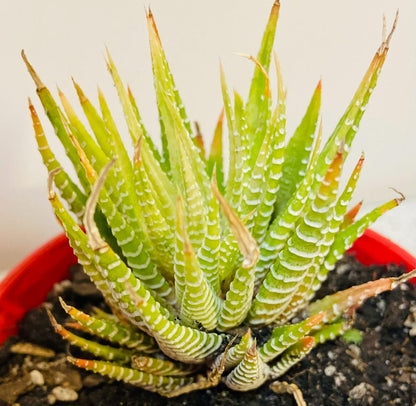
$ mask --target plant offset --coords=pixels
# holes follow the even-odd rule
[[[231,96],[221,68],[221,85],[224,105],[207,158],[201,134],[192,130],[167,62],[152,14],[147,14],[154,79],[161,130],[161,151],[157,148],[145,128],[132,92],[121,80],[111,57],[107,52],[107,65],[118,93],[134,148],[131,160],[102,93],[98,92],[99,108],[94,107],[78,85],[74,84],[91,131],[84,126],[61,91],[59,95],[63,109],[59,107],[24,55],[24,59],[35,82],[41,103],[78,175],[78,185],[69,177],[50,149],[34,106],[29,104],[39,150],[49,173],[49,200],[82,266],[102,293],[113,314],[98,311],[88,315],[63,302],[62,306],[74,322],[71,326],[108,341],[108,345],[85,339],[63,327],[49,314],[55,330],[72,344],[94,355],[98,360],[67,358],[75,365],[170,397],[223,383],[233,390],[244,391],[255,389],[269,380],[276,380],[320,343],[344,334],[351,327],[350,314],[367,298],[391,289],[408,280],[414,273],[397,278],[381,279],[348,289],[313,302],[314,295],[342,255],[379,216],[398,205],[401,199],[393,199],[356,220],[360,205],[348,208],[364,161],[361,157],[345,185],[340,187],[340,173],[385,60],[392,33],[384,38],[351,102],[331,136],[321,149],[320,115],[321,83],[317,85],[304,117],[292,137],[286,141],[285,92],[276,56],[277,101],[273,103],[268,75],[280,5],[274,2],[257,58],[250,56],[254,69],[248,100],[244,103],[237,91]],[[229,169],[226,177],[223,168],[223,120],[228,124]],[[262,328],[272,332],[261,346],[255,338]],[[272,389],[290,391],[290,387],[273,383]]]

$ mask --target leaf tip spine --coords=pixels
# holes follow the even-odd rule
[[[43,83],[40,78],[37,74],[33,67],[28,60],[24,50],[22,48],[21,53],[21,55],[24,62],[32,78],[35,83],[38,92],[39,91],[46,87]]]
[[[393,187],[391,187],[389,188],[400,196],[395,199],[397,203],[397,205],[400,205],[402,202],[406,200],[406,198],[404,194]]]
[[[377,52],[378,55],[381,56],[386,54],[389,48],[391,39],[396,29],[398,21],[399,15],[399,9],[397,9],[396,12],[392,27],[388,35],[387,34],[385,19],[384,15],[383,18],[383,33],[382,42]]]

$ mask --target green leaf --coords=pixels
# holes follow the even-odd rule
[[[330,248],[329,252],[325,259],[324,264],[319,273],[319,279],[323,281],[326,277],[326,274],[334,268],[336,261],[340,259],[345,252],[353,245],[354,241],[362,235],[366,229],[378,219],[382,215],[388,211],[398,206],[403,201],[403,196],[385,203],[374,209],[363,217],[340,232],[335,236],[334,241]]]
[[[215,167],[216,173],[216,178],[218,186],[222,194],[224,194],[225,187],[224,184],[223,157],[223,128],[224,110],[222,110],[217,123],[211,145],[210,154],[208,158],[207,165],[207,172],[209,177],[211,177]]]
[[[314,337],[306,336],[299,341],[284,352],[276,364],[271,368],[271,372],[270,377],[275,379],[281,376],[297,363],[303,359],[314,347],[316,345]]]
[[[322,132],[320,127],[310,161],[309,167],[305,176],[283,211],[275,218],[268,228],[266,236],[260,247],[260,257],[256,269],[256,286],[260,285],[273,263],[277,260],[279,252],[282,250],[292,233],[298,220],[305,210],[307,200],[310,193],[310,186],[313,180],[314,172],[318,154]]]
[[[213,369],[219,366],[223,361],[224,365],[224,369],[228,370],[238,365],[243,359],[248,349],[252,345],[253,341],[250,327],[247,332],[242,336],[240,342],[229,349],[226,353],[222,353],[218,355],[213,364]]]
[[[315,90],[307,110],[300,124],[291,138],[285,150],[284,157],[284,161],[282,169],[282,175],[279,182],[278,197],[276,204],[276,214],[281,213],[295,191],[302,179],[305,175],[315,135],[321,104],[321,80]]]
[[[143,167],[140,154],[140,140],[136,148],[134,162],[134,177],[136,180],[136,188],[138,199],[145,222],[148,235],[153,248],[152,255],[160,270],[171,280],[172,276],[174,249],[174,234],[169,223],[162,213],[159,208],[159,197],[153,192],[150,178]]]
[[[221,291],[220,286],[220,281],[218,269],[219,263],[221,239],[220,221],[219,204],[214,194],[213,193],[208,208],[207,229],[201,245],[197,253],[198,261],[201,269],[204,273],[207,280],[215,294],[219,296]],[[212,182],[215,182],[216,175],[215,170],[212,177]]]
[[[216,328],[218,321],[218,315],[220,303],[218,298],[207,281],[200,267],[187,233],[183,216],[183,211],[179,207],[178,212],[179,229],[182,231],[183,251],[183,275],[184,283],[181,302],[181,318],[187,325],[194,326],[199,323],[207,330],[212,330]],[[181,201],[177,201],[179,206],[182,204]]]
[[[71,357],[67,357],[68,361],[78,367],[115,379],[119,381],[123,381],[132,385],[140,387],[153,392],[168,392],[180,388],[193,382],[193,378],[187,377],[180,377],[160,376],[121,366],[114,363],[99,361],[79,359]]]
[[[295,324],[291,324],[277,327],[273,329],[271,337],[268,341],[259,348],[259,353],[263,361],[269,362],[278,356],[291,346],[295,344],[308,334],[311,330],[316,328],[323,321],[324,314],[320,313],[310,317],[302,322]]]
[[[276,28],[280,7],[279,1],[275,1],[272,7],[268,22],[263,36],[261,45],[256,59],[259,64],[255,67],[250,89],[249,96],[246,106],[248,131],[251,134],[250,145],[261,145],[265,133],[264,118],[266,117],[269,103],[266,96],[268,83],[264,72],[268,72],[271,59],[272,48],[274,43]],[[258,149],[254,149],[251,156],[252,162],[256,161]]]
[[[66,154],[75,168],[78,177],[85,192],[89,193],[89,183],[86,178],[84,170],[78,159],[78,155],[74,146],[71,141],[67,132],[64,126],[63,116],[60,110],[49,91],[45,86],[27,59],[23,50],[22,53],[22,57],[33,80],[37,88],[37,93],[44,109],[52,125],[57,136],[64,147]]]
[[[277,74],[278,88],[278,98],[277,105],[269,125],[268,130],[271,134],[271,150],[266,167],[267,171],[265,175],[266,182],[260,202],[254,215],[254,227],[252,231],[254,238],[261,243],[264,239],[272,218],[275,203],[278,197],[278,192],[284,159],[286,128],[286,119],[285,92],[279,64],[275,54],[275,62]]]
[[[73,181],[65,171],[61,169],[54,177],[54,183],[59,190],[64,200],[68,203],[71,210],[77,217],[80,220],[82,220],[85,208],[85,203],[87,199],[85,195]],[[29,109],[30,109],[33,126],[39,151],[42,157],[43,162],[49,173],[53,172],[62,167],[59,162],[58,162],[50,148],[38,116],[34,107],[29,100]]]
[[[191,126],[182,101],[176,86],[171,72],[163,49],[159,35],[153,15],[149,8],[147,15],[148,29],[153,67],[154,81],[165,80],[169,89],[171,89],[175,102],[175,104],[178,109],[180,116],[189,135],[192,135]]]
[[[357,329],[350,329],[341,334],[344,341],[348,343],[359,344],[362,342],[363,336],[363,332]]]
[[[153,353],[158,350],[156,343],[150,336],[135,330],[129,327],[113,321],[88,315],[72,306],[67,305],[61,297],[60,299],[61,305],[67,314],[81,325],[85,331],[113,343],[145,353]]]
[[[165,172],[168,172],[168,168],[164,167],[165,162],[163,161],[161,156],[153,141],[151,136],[147,132],[144,126],[138,107],[133,94],[129,86],[127,86],[127,91],[129,100],[137,121],[148,144],[153,154],[156,159],[161,165]]]
[[[107,156],[108,157],[113,157],[112,148],[108,138],[110,138],[104,122],[99,115],[95,108],[86,96],[80,86],[73,80],[73,84],[76,90],[81,106],[99,145]],[[79,131],[80,135],[83,139],[85,146],[97,153],[97,149],[92,141],[92,139],[87,132],[63,96],[61,99],[65,107],[67,113],[75,127]],[[101,158],[98,155],[96,159]],[[85,148],[83,144],[83,149]]]
[[[268,324],[276,319],[289,309],[296,310],[298,301],[302,299],[297,297],[297,291],[307,289],[309,283],[308,278],[312,280],[317,268],[316,262],[319,262],[320,247],[327,231],[327,226],[330,219],[330,212],[336,196],[342,163],[342,153],[339,153],[329,168],[326,176],[316,197],[313,198],[304,215],[297,222],[294,230],[262,284],[251,309],[249,319],[250,325]],[[296,302],[292,305],[292,299]]]
[[[413,278],[416,273],[416,269],[399,277],[383,278],[352,287],[348,289],[327,296],[309,305],[308,310],[311,315],[321,312],[325,312],[324,322],[329,323],[335,320],[350,309],[358,307],[368,298],[376,296],[383,292],[391,290]]]
[[[326,258],[333,243],[336,235],[339,231],[341,226],[344,222],[346,210],[354,192],[357,184],[364,160],[363,154],[354,169],[343,191],[339,197],[333,210],[333,214],[329,224],[328,232],[326,233],[324,241],[321,246],[319,258]],[[306,303],[310,302],[314,295],[319,289],[322,283],[326,279],[327,273],[327,267],[321,260],[317,265],[319,266],[318,270],[315,274],[311,283],[307,291],[302,293],[302,302],[301,306]]]
[[[235,107],[238,111],[234,111],[229,94],[223,67],[220,64],[220,71],[221,87],[223,99],[225,115],[227,120],[228,132],[229,154],[229,165],[225,196],[235,208],[240,197],[242,181],[242,150],[243,134],[241,134],[241,129],[244,128],[243,122],[244,118],[242,101],[235,92],[234,96],[238,98],[235,101]],[[237,113],[239,121],[237,123]]]
[[[47,310],[50,321],[56,333],[66,340],[72,345],[79,347],[79,348],[105,360],[111,361],[113,360],[118,363],[123,364],[128,364],[135,351],[122,348],[117,348],[95,342],[76,335],[66,329],[56,321],[49,310]]]
[[[342,216],[337,217],[336,208],[337,210],[336,199],[338,190],[339,180],[343,164],[343,150],[340,150],[334,159],[328,171],[317,195],[311,203],[309,211],[305,215],[305,219],[311,220],[317,224],[321,223],[322,237],[318,244],[319,250],[307,272],[303,276],[302,280],[298,285],[294,294],[282,315],[283,319],[289,320],[299,312],[309,301],[308,292],[312,289],[314,281],[316,277],[333,240],[333,228]],[[352,193],[351,184],[349,184],[346,189],[347,193]],[[343,194],[342,199],[351,198],[351,195]],[[358,180],[358,174],[355,174],[354,180]],[[338,203],[342,203],[345,201],[338,199]],[[307,233],[305,238],[308,239]]]
[[[225,331],[240,325],[246,317],[250,308],[252,300],[254,288],[255,270],[254,266],[247,268],[241,265],[237,270],[231,283],[221,310],[219,321],[218,330]]]
[[[256,340],[254,340],[247,350],[242,361],[228,374],[224,381],[224,382],[230,389],[244,391],[252,390],[257,388],[263,384],[269,377],[269,366],[263,362],[256,347]]]
[[[150,243],[143,231],[131,227],[125,219],[118,211],[107,194],[103,186],[106,178],[106,172],[110,170],[108,165],[102,172],[95,183],[92,191],[98,195],[98,202],[108,222],[126,261],[136,277],[138,277],[157,299],[166,305],[165,299],[171,305],[175,307],[176,303],[173,291],[168,282],[158,271],[153,261]],[[172,276],[168,274],[167,277]]]
[[[344,320],[340,320],[342,321],[337,321],[331,324],[325,325],[313,334],[316,344],[321,344],[329,340],[333,340],[337,337],[346,333],[346,330],[350,328],[350,323]]]
[[[143,356],[133,355],[131,361],[133,368],[148,373],[159,376],[182,376],[189,375],[195,372],[197,368],[192,365],[188,365],[152,357],[147,356]]]

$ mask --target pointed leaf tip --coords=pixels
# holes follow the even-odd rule
[[[237,52],[236,55],[249,59],[251,61],[259,68],[263,75],[266,81],[265,90],[267,96],[270,97],[270,79],[268,74],[266,70],[260,62],[253,55],[241,53]]]
[[[76,366],[80,368],[82,368],[86,369],[94,364],[94,361],[87,360],[83,359],[75,358],[71,356],[67,356],[67,361]]]
[[[358,214],[361,209],[363,204],[363,200],[362,200],[354,206],[345,214],[344,218],[344,222],[346,226],[347,226],[352,223]]]
[[[302,347],[305,349],[305,348],[309,348],[313,346],[314,346],[315,342],[315,338],[312,336],[305,336],[307,337],[303,337],[300,341],[302,343]]]
[[[389,48],[391,39],[397,26],[399,15],[399,10],[397,9],[394,21],[391,29],[389,34],[386,37],[385,20],[383,17],[383,34],[382,43],[377,51],[378,55],[382,55],[382,54],[386,53]]]
[[[55,332],[61,335],[62,335],[62,332],[65,331],[65,330],[62,325],[60,325],[52,314],[50,310],[46,308],[46,311],[49,319]]]
[[[392,283],[392,289],[393,289],[402,284],[409,281],[413,278],[416,277],[416,269],[402,275],[397,278],[396,277]]]
[[[149,6],[148,11],[146,16],[148,24],[148,28],[152,30],[158,42],[161,43],[160,37],[153,14],[150,8]]]
[[[322,91],[322,78],[320,78],[319,83],[318,81],[317,88],[316,86],[317,91]]]
[[[152,15],[152,13],[150,5],[148,5],[144,7],[145,9],[146,17],[151,17]]]
[[[59,298],[58,297],[61,307],[67,312],[73,307],[67,304],[66,303],[60,295]]]
[[[111,72],[114,65],[114,61],[109,50],[107,46],[105,48],[106,59],[105,60],[107,65],[107,69]]]
[[[254,338],[251,344],[248,348],[246,353],[249,358],[254,358],[256,357],[258,352],[257,349],[257,342],[256,338]]]
[[[37,88],[37,91],[42,90],[40,89],[45,88],[45,86],[37,74],[33,67],[29,62],[23,49],[21,52],[21,55],[26,66]]]
[[[88,100],[81,88],[72,76],[71,75],[71,79],[75,88],[79,99],[81,104],[82,104],[88,101]]]
[[[405,199],[406,201],[405,195],[403,193],[392,187],[389,188],[399,195],[399,197],[395,199],[398,205],[401,204]]]
[[[326,312],[321,312],[317,314],[310,317],[307,322],[307,326],[315,326],[320,324],[324,319],[326,315]]]
[[[60,98],[65,97],[64,93],[62,91],[59,87],[60,86],[56,86],[57,92],[58,90],[58,95]]]

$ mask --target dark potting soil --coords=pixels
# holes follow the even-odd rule
[[[94,305],[106,309],[101,296],[79,267],[71,268],[72,281],[63,281],[52,290],[44,306],[29,311],[21,322],[18,337],[10,337],[0,349],[0,405],[17,404],[21,406],[62,405],[98,406],[137,405],[145,406],[172,405],[224,406],[233,405],[271,405],[294,406],[295,402],[291,395],[278,395],[271,391],[267,384],[255,391],[247,392],[232,392],[223,385],[208,390],[198,391],[172,399],[168,399],[135,387],[80,370],[68,364],[64,357],[69,353],[79,355],[80,351],[67,345],[52,329],[44,308],[48,306],[61,324],[67,319],[57,299],[61,295],[66,302],[88,312]],[[354,327],[362,332],[362,341],[356,344],[339,339],[320,345],[281,379],[296,384],[302,391],[308,406],[345,405],[416,405],[416,288],[408,284],[369,300],[356,312]],[[319,297],[377,278],[402,274],[404,270],[396,266],[365,267],[350,257],[345,257],[319,292]],[[16,352],[16,344],[29,342],[55,351],[55,355],[47,354],[40,356]]]

